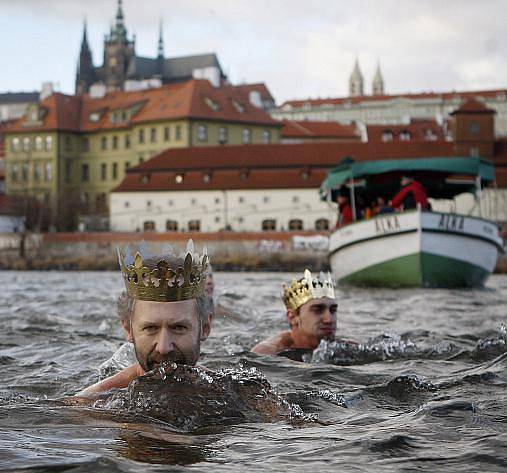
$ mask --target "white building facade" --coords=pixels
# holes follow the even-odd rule
[[[111,230],[119,232],[152,231],[162,232],[171,231],[190,231],[215,232],[226,229],[239,232],[250,232],[300,230],[322,231],[333,228],[336,223],[336,207],[320,199],[318,189],[295,189],[260,189],[226,190],[113,192],[111,196]]]

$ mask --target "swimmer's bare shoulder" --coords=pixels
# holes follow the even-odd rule
[[[135,363],[116,374],[110,377],[96,383],[88,387],[76,394],[76,396],[87,396],[107,391],[116,388],[126,388],[133,379],[144,374],[144,371],[138,363]]]
[[[284,350],[291,348],[293,344],[293,341],[291,336],[290,331],[285,331],[256,344],[251,350],[253,352],[259,354],[271,355],[275,355]]]

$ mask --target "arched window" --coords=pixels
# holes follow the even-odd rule
[[[316,230],[321,231],[328,230],[329,228],[329,220],[324,218],[320,218],[322,219],[317,219],[315,222],[315,228]]]
[[[198,140],[201,141],[207,141],[208,139],[208,135],[207,126],[203,124],[201,125],[199,125],[197,129]]]
[[[296,231],[303,230],[303,221],[300,219],[293,219],[289,221],[289,230]]]
[[[173,220],[167,220],[166,223],[166,231],[178,231],[178,222]]]
[[[43,150],[43,140],[41,136],[36,136],[35,141],[35,148],[38,152],[39,151]]]
[[[251,130],[247,128],[244,128],[242,132],[242,142],[243,144],[247,144],[251,143]]]
[[[143,224],[143,230],[146,231],[155,231],[156,229],[156,225],[154,221],[145,221]]]
[[[200,231],[200,220],[196,220],[190,220],[188,223],[188,230],[191,231]]]
[[[265,231],[275,231],[276,229],[276,220],[274,219],[266,219],[262,221],[262,230]]]

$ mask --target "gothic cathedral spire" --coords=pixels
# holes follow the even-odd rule
[[[164,56],[164,51],[163,32],[163,21],[164,20],[160,19],[159,32],[158,47],[157,52],[158,50],[157,57],[159,58],[163,58]]]
[[[88,91],[89,87],[95,80],[95,70],[93,64],[91,52],[87,38],[87,23],[85,19],[83,27],[83,33],[79,57],[76,75],[76,81],[75,85],[76,93],[83,93]]]
[[[380,67],[380,63],[378,63],[374,78],[373,77],[372,88],[372,95],[384,95],[384,82],[381,71]]]
[[[360,96],[364,95],[364,89],[363,85],[364,83],[362,74],[359,67],[358,59],[356,58],[353,71],[352,72],[349,79],[349,94],[351,97]]]

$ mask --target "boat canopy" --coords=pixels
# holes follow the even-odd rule
[[[366,195],[380,195],[389,196],[394,194],[400,188],[400,177],[407,174],[412,176],[424,185],[430,198],[451,198],[464,192],[475,192],[479,186],[482,187],[494,181],[495,177],[494,167],[491,162],[475,157],[435,157],[427,158],[370,161],[356,162],[350,158],[345,158],[342,163],[329,172],[328,176],[321,186],[321,197],[324,199],[344,185],[353,186]]]

